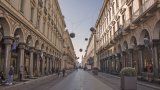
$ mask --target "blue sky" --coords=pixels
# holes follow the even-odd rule
[[[96,21],[98,17],[99,13],[103,3],[103,0],[58,0],[61,8],[62,13],[65,17],[66,27],[67,25],[66,30],[67,28],[69,32],[71,32],[75,33],[76,37],[72,39],[72,40],[77,57],[79,57],[79,60],[77,61],[81,62],[81,58],[85,53],[86,47],[88,43],[88,41],[85,41],[85,38],[89,38],[91,33],[89,29],[90,29],[91,26],[95,26]],[[79,52],[79,49],[83,49],[83,52]]]

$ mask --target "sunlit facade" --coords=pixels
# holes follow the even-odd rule
[[[120,70],[124,67],[133,67],[137,70],[138,78],[144,79],[147,80],[156,80],[160,79],[160,47],[160,17],[159,6],[160,8],[159,0],[105,0],[95,26],[97,30],[96,32],[97,34],[97,54],[98,60],[100,64],[100,71],[105,72],[113,74],[119,74]]]
[[[7,75],[10,67],[13,66],[14,70],[14,78],[16,79],[21,77],[22,79],[25,78],[30,77],[30,78],[38,76],[46,75],[54,73],[56,70],[61,68],[61,63],[63,52],[62,53],[63,45],[63,34],[66,26],[64,21],[64,17],[61,12],[58,2],[58,0],[1,0],[0,3],[0,33],[2,37],[2,39],[0,42],[0,71],[4,71],[6,76]]]
[[[92,69],[94,66],[93,67],[94,61],[94,36],[95,35],[91,34],[91,38],[90,36],[89,40],[86,50],[85,54],[82,61],[83,67],[87,67],[87,65],[90,65]]]
[[[63,54],[62,69],[68,69],[66,70],[74,69],[76,66],[76,61],[77,59],[74,48],[72,41],[70,37],[70,35],[67,29],[66,32],[65,30],[63,37],[64,35],[63,39],[64,37],[64,48],[63,46],[64,50],[63,48],[64,53]]]

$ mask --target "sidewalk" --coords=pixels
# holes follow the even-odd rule
[[[16,90],[20,87],[24,85],[28,85],[34,83],[43,82],[53,79],[57,79],[58,75],[57,77],[57,73],[56,73],[49,75],[40,77],[36,77],[33,79],[26,79],[23,81],[16,82],[16,81],[13,82],[14,84],[10,86],[5,85],[7,86],[4,85],[0,85],[0,90],[11,90],[9,89],[14,90]],[[66,77],[67,76],[71,73],[75,71],[72,70],[71,72],[70,70],[66,73]],[[62,75],[59,76],[62,77]]]
[[[105,73],[103,73],[99,72],[98,77],[100,77],[106,80],[110,83],[114,84],[114,85],[117,89],[120,88],[120,77],[113,75]],[[148,90],[160,90],[160,84],[151,83],[149,82],[137,81],[137,90],[145,90],[143,89]]]
[[[55,74],[50,75],[41,77],[35,77],[35,79],[26,79],[23,81],[16,82],[16,81],[13,82],[14,84],[10,86],[5,85],[7,86],[3,85],[1,85],[0,88],[0,90],[4,90],[12,88],[16,88],[16,87],[30,83],[34,83],[44,80],[42,81],[47,80],[51,78],[54,78],[58,75]]]

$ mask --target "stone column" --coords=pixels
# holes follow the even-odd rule
[[[51,72],[53,75],[53,55],[51,55]]]
[[[19,76],[18,76],[20,80],[23,80],[24,78],[24,55],[25,43],[19,43],[19,47],[18,45],[19,51],[18,62],[18,66]]]
[[[133,49],[129,49],[129,55],[130,67],[133,67]]]
[[[29,74],[30,76],[28,77],[32,78],[33,76],[33,55],[34,49],[32,48],[30,48],[30,59],[29,64],[30,62],[29,67]]]
[[[118,71],[119,73],[122,67],[121,64],[121,60],[120,62],[121,58],[121,57],[120,53],[117,53],[117,57],[118,65]]]
[[[49,73],[49,55],[47,53],[46,64],[46,72],[48,76]]]
[[[107,67],[106,62],[106,57],[104,62],[105,64],[105,71],[104,71],[106,74],[106,65]]]
[[[111,56],[113,57],[114,63],[114,75],[116,72],[116,56],[115,55]]]
[[[46,60],[45,56],[45,52],[41,52],[43,53],[42,62],[42,75],[45,75],[45,60]]]
[[[144,66],[143,65],[143,47],[145,46],[141,45],[138,45],[139,54],[140,62],[139,61],[140,67],[140,71],[139,69],[140,73],[141,74],[142,74]]]
[[[54,74],[56,69],[55,68],[55,58],[53,54],[53,66],[54,72],[53,72]]]
[[[37,71],[37,75],[35,76],[40,76],[40,59],[41,51],[39,49],[37,52],[37,61],[36,59],[37,66],[36,67]]]
[[[126,57],[126,52],[124,51],[122,51],[122,58],[123,56],[122,61],[122,67],[123,69],[126,65],[126,59],[125,61]]]
[[[6,37],[4,38],[5,50],[5,57],[3,62],[4,62],[3,66],[3,70],[5,75],[5,79],[7,77],[10,67],[11,53],[11,45],[13,41],[14,40],[10,37]]]
[[[60,65],[59,63],[60,69],[61,70],[62,70],[61,63],[62,63],[60,58]]]
[[[57,58],[55,58],[55,68],[58,69],[57,66]]]
[[[157,52],[158,48],[158,43],[159,45],[160,43],[159,44],[160,41],[160,40],[153,40],[153,47],[152,52],[153,50],[153,56],[151,56],[155,58],[153,58],[154,62],[153,60],[154,65],[153,63],[154,67],[153,68],[154,76],[155,78],[159,78],[158,67],[159,69],[158,64],[158,50]]]
[[[52,71],[52,61],[51,56],[50,54],[49,61],[49,72],[51,75]]]

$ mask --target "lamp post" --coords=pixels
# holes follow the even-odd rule
[[[91,27],[90,30],[92,32],[94,39],[94,68],[98,68],[99,70],[98,64],[96,51],[96,29],[93,27]]]

